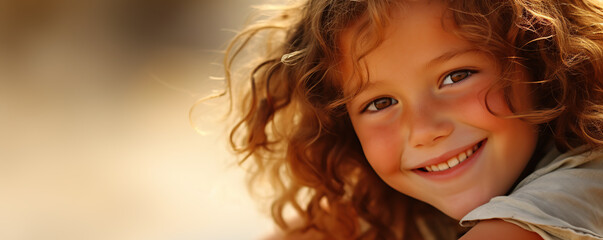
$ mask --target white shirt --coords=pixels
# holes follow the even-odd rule
[[[499,219],[516,224],[523,228],[538,233],[544,240],[589,239],[603,239],[603,148],[596,151],[587,151],[582,147],[560,155],[557,151],[549,152],[538,165],[535,171],[520,182],[510,195],[495,197],[485,204],[468,213],[459,223],[463,226],[473,226],[480,220]]]

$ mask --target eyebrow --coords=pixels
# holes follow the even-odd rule
[[[484,51],[477,48],[469,47],[467,48],[454,49],[444,53],[437,57],[429,61],[426,66],[431,66],[444,63],[456,57],[461,56],[467,54],[480,53],[484,53]],[[352,99],[364,92],[368,89],[374,88],[377,84],[371,81],[366,81],[368,82],[363,83],[361,88],[354,93]]]
[[[456,49],[446,52],[439,56],[431,60],[427,63],[427,66],[432,66],[437,64],[441,64],[451,59],[459,56],[462,55],[473,53],[482,53],[483,51],[479,49],[475,48],[465,48],[461,49]]]

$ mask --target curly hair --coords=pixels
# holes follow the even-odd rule
[[[250,164],[250,182],[252,187],[263,178],[270,182],[275,195],[271,208],[274,221],[288,233],[314,232],[326,239],[407,239],[429,232],[437,239],[455,239],[460,231],[453,220],[434,208],[398,192],[385,184],[371,168],[365,158],[344,106],[350,97],[343,94],[338,66],[341,60],[340,35],[353,23],[360,23],[356,38],[363,51],[356,54],[358,60],[379,45],[393,4],[403,4],[402,0],[303,0],[296,4],[281,8],[275,16],[262,19],[239,33],[228,46],[224,63],[229,94],[239,117],[231,132],[230,139],[233,149],[242,156],[241,161]],[[603,4],[597,0],[451,0],[446,2],[457,26],[454,33],[496,57],[506,70],[521,66],[528,70],[535,107],[528,112],[516,112],[515,116],[540,125],[541,137],[554,137],[558,149],[566,150],[581,145],[589,145],[595,149],[603,144]],[[502,76],[497,85],[509,93],[515,84],[524,84]],[[285,219],[285,208],[293,208],[301,223],[296,225]],[[246,81],[235,81],[241,69],[247,69]],[[430,231],[425,230],[421,219],[429,219]],[[506,99],[512,110],[512,102]]]

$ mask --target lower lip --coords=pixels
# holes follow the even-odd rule
[[[451,179],[463,174],[469,168],[477,161],[473,161],[481,155],[482,151],[486,144],[487,140],[484,140],[481,145],[480,148],[464,161],[453,167],[442,171],[426,172],[419,170],[413,170],[413,172],[423,177],[433,180],[442,181]]]

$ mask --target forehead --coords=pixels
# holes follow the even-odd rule
[[[385,27],[376,31],[371,31],[371,26],[360,20],[347,28],[342,34],[339,41],[342,57],[340,69],[342,73],[341,84],[347,97],[370,81],[374,73],[369,71],[367,64],[374,65],[375,61],[382,67],[396,67],[396,65],[425,63],[447,51],[459,51],[470,48],[467,43],[454,35],[455,25],[446,4],[440,1],[406,1],[401,4],[392,4],[388,16],[389,21]],[[401,61],[399,57],[402,53],[405,57]]]

